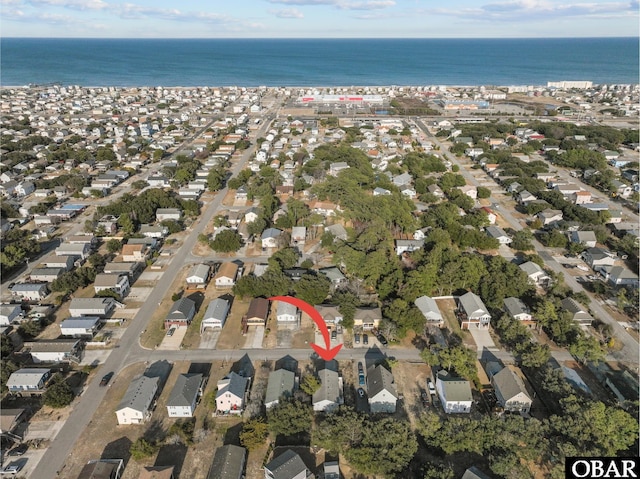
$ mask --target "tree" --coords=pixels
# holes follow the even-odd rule
[[[321,385],[318,379],[315,375],[311,374],[305,375],[300,383],[300,389],[306,393],[311,396],[319,389]]]
[[[137,180],[132,183],[132,189],[137,190],[141,190],[145,188],[150,185],[144,180]]]
[[[210,191],[217,191],[223,187],[225,176],[225,172],[222,168],[218,166],[211,169],[207,177],[207,185]]]
[[[365,474],[372,474],[391,475],[402,471],[409,463],[418,449],[418,443],[407,421],[401,421],[391,418],[385,418],[378,421],[369,420],[365,422],[360,442],[345,452],[345,456],[355,469]]]
[[[290,401],[281,401],[274,407],[269,409],[267,413],[267,418],[269,431],[276,436],[280,435],[285,436],[290,436],[309,431],[311,427],[313,412],[309,405],[296,400]]]
[[[131,446],[129,450],[131,457],[135,460],[139,461],[148,457],[150,457],[157,453],[159,446],[141,437],[134,442]]]
[[[243,423],[243,426],[239,436],[241,444],[250,451],[257,449],[263,446],[268,435],[268,426],[262,417],[258,417],[249,420]]]
[[[345,406],[341,406],[338,411],[326,416],[323,420],[321,420],[313,431],[313,444],[321,447],[333,453],[343,453],[347,450],[360,442],[362,435],[363,426],[365,422],[365,416],[356,412],[352,408]]]
[[[463,345],[460,345],[441,350],[438,355],[441,366],[449,371],[453,370],[459,376],[469,380],[473,380],[477,378],[476,361],[475,353]]]
[[[168,432],[168,436],[177,436],[179,439],[179,441],[186,445],[192,445],[195,427],[195,419],[193,420],[179,420],[172,424]]]
[[[116,239],[111,239],[107,241],[106,246],[108,252],[112,254],[119,252],[122,246],[122,244],[120,240]]]
[[[43,394],[43,400],[44,404],[53,408],[62,408],[71,404],[74,398],[74,394],[70,386],[62,378],[58,378],[54,383],[47,387],[46,391]]]
[[[491,191],[490,189],[485,187],[480,186],[478,187],[477,188],[477,197],[481,199],[488,198],[491,196]]]
[[[236,231],[228,229],[230,230],[225,230],[217,234],[215,238],[209,244],[211,248],[215,251],[220,252],[234,252],[240,249],[242,245],[242,238]]]
[[[304,274],[299,280],[294,283],[294,290],[297,297],[312,305],[319,304],[328,296],[330,290],[331,282],[325,275],[321,274],[314,275],[310,274]]]
[[[514,249],[518,251],[529,251],[534,249],[532,243],[533,235],[529,229],[523,229],[514,233],[512,242],[510,246]]]
[[[275,267],[281,270],[289,269],[294,267],[297,263],[299,257],[298,253],[295,249],[290,247],[286,247],[277,251],[269,258],[268,263],[270,267]]]

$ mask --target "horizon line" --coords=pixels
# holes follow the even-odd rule
[[[551,36],[547,37],[527,36],[518,37],[516,36],[494,37],[473,36],[465,37],[383,37],[384,38],[376,37],[97,37],[67,37],[11,36],[0,36],[0,41],[6,39],[76,40],[188,40],[516,40],[521,39],[525,40],[584,39],[634,39],[638,37],[632,35],[628,36]]]

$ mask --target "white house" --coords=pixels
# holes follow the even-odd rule
[[[400,255],[406,252],[411,252],[422,249],[424,246],[424,240],[395,240],[395,246],[396,254]]]
[[[599,267],[598,271],[606,280],[609,283],[613,286],[631,286],[637,288],[639,283],[639,277],[630,270],[622,266],[609,266],[605,265]]]
[[[21,393],[42,392],[51,374],[51,369],[35,368],[22,368],[12,373],[7,380],[7,387],[9,392],[21,394]]]
[[[596,246],[597,242],[595,232],[591,231],[572,231],[569,235],[570,241],[574,243],[583,243],[587,247],[592,248]]]
[[[201,334],[208,328],[218,329],[223,327],[227,318],[229,310],[229,301],[221,298],[216,298],[210,302],[204,314],[201,324]]]
[[[282,301],[278,301],[277,312],[276,316],[278,323],[285,323],[294,324],[299,321],[299,316],[298,312],[297,307],[289,303]]]
[[[186,283],[190,286],[195,287],[206,287],[209,278],[210,268],[207,264],[195,264],[191,269],[188,274],[186,279]]]
[[[516,320],[524,322],[528,322],[532,321],[532,317],[531,313],[529,309],[524,303],[521,299],[514,297],[508,297],[503,300],[504,308],[505,312],[512,318]]]
[[[331,412],[337,409],[340,405],[344,403],[342,385],[342,381],[337,372],[327,368],[318,371],[318,375],[321,385],[319,389],[312,395],[313,409],[317,412]]]
[[[177,379],[174,387],[170,394],[167,404],[168,417],[193,417],[197,402],[203,391],[204,379],[203,374],[180,374]]]
[[[278,246],[278,239],[282,233],[282,231],[276,228],[268,228],[264,230],[261,236],[262,248],[273,248]]]
[[[243,377],[231,371],[228,375],[217,383],[216,404],[217,411],[220,413],[241,414],[244,408],[246,394],[252,379]]]
[[[158,208],[156,211],[156,220],[159,222],[166,220],[172,220],[179,221],[182,217],[182,211],[177,208]]]
[[[80,258],[84,260],[91,254],[91,245],[86,243],[82,244],[62,243],[55,251],[56,256],[71,256]]]
[[[45,283],[18,283],[11,288],[11,292],[12,296],[25,300],[32,301],[39,301],[45,298],[49,293],[48,285]]]
[[[7,326],[22,319],[24,315],[20,304],[0,304],[0,326]]]
[[[117,274],[101,273],[96,275],[94,282],[94,289],[97,295],[100,291],[109,290],[116,292],[122,299],[129,292],[130,288],[129,277],[125,274]]]
[[[69,308],[69,312],[71,316],[94,316],[105,317],[119,304],[112,298],[107,297],[103,298],[73,298],[70,303]]]
[[[291,239],[291,246],[301,246],[305,244],[306,236],[306,227],[302,226],[295,226],[292,228]]]
[[[421,296],[415,300],[415,305],[420,311],[423,315],[429,324],[443,324],[443,317],[436,302],[433,298],[426,296]]]
[[[544,270],[538,264],[531,261],[528,261],[518,266],[528,277],[530,282],[535,285],[541,285],[549,281],[551,279]]]
[[[495,226],[489,226],[485,228],[485,231],[489,237],[493,238],[498,240],[499,244],[511,244],[512,240],[506,233],[502,228]]]
[[[119,425],[134,424],[142,424],[151,417],[150,407],[156,395],[159,385],[159,377],[140,376],[132,381],[116,410],[117,421]]]
[[[392,373],[381,365],[372,368],[368,371],[367,378],[368,401],[371,413],[395,413],[398,394],[396,390]]]
[[[446,371],[443,370],[438,372],[436,380],[436,390],[444,410],[446,414],[457,413],[470,413],[473,401],[470,384],[467,380],[449,375]]]
[[[214,280],[215,286],[218,289],[230,288],[235,285],[235,280],[237,275],[238,269],[238,264],[231,262],[224,262],[219,268]]]
[[[468,292],[458,298],[460,318],[462,329],[469,329],[472,325],[478,328],[488,328],[490,323],[491,317],[481,298],[472,292]]]
[[[279,369],[270,373],[264,402],[266,409],[269,409],[278,404],[281,398],[292,398],[295,385],[295,374],[291,371],[284,369]]]
[[[64,336],[78,338],[92,338],[95,333],[99,328],[100,324],[100,318],[97,316],[83,316],[81,317],[71,317],[62,321],[60,325],[61,335]]]
[[[28,352],[31,356],[32,360],[35,364],[46,363],[79,363],[82,359],[84,352],[84,343],[80,338],[74,339],[41,340],[30,342],[25,342],[23,351]]]

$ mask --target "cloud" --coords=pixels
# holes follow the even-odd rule
[[[299,19],[304,18],[304,14],[295,8],[290,9],[274,10],[270,10],[267,12],[279,18],[290,19]]]
[[[81,11],[88,10],[102,10],[107,9],[111,6],[102,0],[27,0],[27,3],[37,8],[48,7],[58,7]]]
[[[516,0],[512,1],[489,3],[476,8],[449,9],[445,8],[435,9],[427,9],[424,13],[485,21],[507,21],[552,20],[562,17],[596,17],[614,15],[620,16],[632,12],[637,12],[638,6],[638,0],[634,0],[630,2],[576,3],[554,3],[543,0]]]
[[[78,24],[82,23],[76,18],[64,15],[45,13],[26,13],[22,10],[14,9],[4,10],[2,15],[5,20],[10,20],[28,23],[42,23],[58,25]]]
[[[369,10],[382,9],[396,5],[396,0],[364,0],[360,1],[346,0],[267,0],[271,3],[302,6],[331,6],[343,10]]]

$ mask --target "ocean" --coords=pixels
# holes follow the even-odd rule
[[[259,86],[448,85],[544,85],[549,81],[580,80],[613,84],[639,83],[639,47],[637,38],[487,39],[58,39],[2,38],[0,42],[0,84],[6,86],[55,83],[86,86]]]

